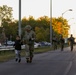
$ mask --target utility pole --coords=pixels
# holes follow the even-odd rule
[[[21,0],[19,0],[19,22],[18,29],[19,27],[18,32],[19,36],[21,37]]]
[[[51,47],[52,45],[52,0],[50,0],[50,37]]]

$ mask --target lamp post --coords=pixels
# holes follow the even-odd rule
[[[69,25],[70,27],[69,34],[68,38],[72,33],[72,25],[76,24],[76,23],[73,23]]]
[[[21,0],[19,0],[19,20],[18,31],[19,36],[21,37]]]
[[[50,41],[52,47],[52,0],[50,0]]]
[[[68,38],[70,36],[71,32],[71,25],[69,25],[70,27]],[[73,19],[75,18],[71,18],[66,22],[68,22]],[[74,22],[73,24],[75,24]]]
[[[74,11],[71,9],[70,9],[66,10],[66,11],[62,13],[62,20],[63,18],[63,16],[66,12],[70,11]],[[62,27],[64,22],[64,21],[63,19],[62,21]],[[63,34],[63,28],[61,33]]]
[[[62,18],[64,14],[68,11],[74,11],[71,9],[70,9],[66,10],[66,11],[62,13]]]

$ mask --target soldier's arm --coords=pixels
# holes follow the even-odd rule
[[[32,40],[35,40],[36,36],[35,32],[33,30],[32,35]]]

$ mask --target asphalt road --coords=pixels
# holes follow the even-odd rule
[[[14,62],[16,61],[14,59],[7,62],[1,63],[0,64],[0,75],[76,75],[76,47],[74,47],[74,51],[72,52],[71,52],[69,47],[67,48],[65,48],[64,51],[61,52],[60,50],[50,51],[45,53],[37,54],[34,55],[33,62],[31,63],[26,63],[25,57],[24,59],[23,57],[21,63]]]

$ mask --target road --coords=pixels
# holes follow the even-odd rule
[[[65,48],[64,51],[61,52],[60,50],[50,51],[45,53],[37,54],[34,55],[33,62],[31,63],[26,63],[25,57],[23,57],[21,63],[14,62],[16,61],[14,59],[7,62],[1,63],[0,64],[0,75],[76,75],[76,49],[75,51],[76,47],[74,47],[74,51],[72,52],[71,52],[69,47],[67,48]]]

